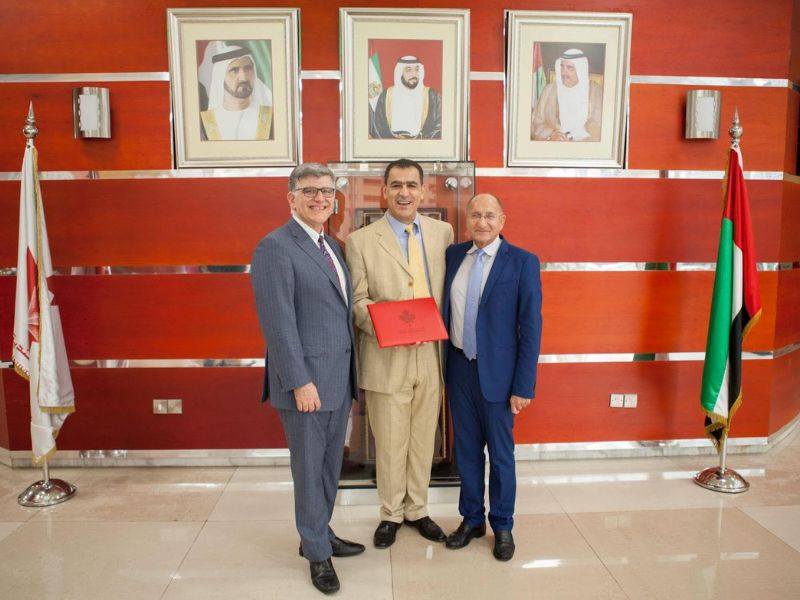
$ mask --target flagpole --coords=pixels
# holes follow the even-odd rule
[[[727,434],[719,440],[719,451],[720,463],[718,467],[708,467],[694,476],[694,482],[704,488],[723,493],[741,493],[747,491],[751,485],[739,473],[726,467],[727,451]],[[743,129],[740,125],[737,107],[732,124],[728,131],[731,138],[731,149],[738,149]]]
[[[77,492],[77,487],[61,479],[50,479],[49,472],[48,460],[45,456],[42,460],[43,479],[35,482],[26,488],[18,497],[18,503],[23,506],[30,507],[42,507],[49,506],[63,502],[74,496]],[[34,115],[32,100],[29,106],[29,111],[25,125],[22,131],[27,140],[26,146],[30,148],[34,147],[34,139],[38,133]]]

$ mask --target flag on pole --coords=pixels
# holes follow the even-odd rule
[[[534,42],[533,55],[533,79],[532,102],[532,109],[536,106],[538,99],[541,95],[546,85],[546,77],[543,64],[540,42]]]
[[[368,74],[368,83],[369,103],[372,110],[374,111],[379,97],[383,90],[382,77],[378,52],[373,46],[372,41],[370,39]]]
[[[761,316],[761,303],[756,266],[748,197],[742,170],[742,158],[738,143],[734,141],[729,157],[724,204],[701,390],[701,407],[706,416],[705,429],[719,451],[728,434],[731,420],[742,400],[741,375],[743,339]]]
[[[26,147],[22,166],[15,313],[13,336],[12,360],[16,372],[29,381],[31,416],[31,434],[33,461],[37,465],[51,457],[56,451],[55,439],[68,414],[74,412],[74,395],[59,312],[55,297],[49,288],[48,280],[52,273],[52,266],[37,169],[37,152],[31,140]]]

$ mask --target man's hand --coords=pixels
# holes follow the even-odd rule
[[[519,414],[521,410],[528,406],[531,402],[531,399],[525,398],[520,397],[515,395],[511,395],[510,402],[511,410],[514,415]]]
[[[310,382],[293,390],[297,408],[301,412],[314,412],[320,409],[321,404],[317,389],[313,382]]]
[[[549,141],[568,141],[568,139],[565,134],[560,131],[553,131],[553,133],[548,137]]]

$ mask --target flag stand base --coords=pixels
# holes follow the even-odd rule
[[[719,492],[728,493],[739,493],[747,491],[751,485],[745,479],[734,470],[715,466],[703,470],[695,475],[693,479],[696,484],[707,489]]]
[[[70,499],[77,493],[77,489],[74,485],[59,479],[48,479],[47,481],[41,480],[32,484],[18,496],[18,503],[23,506],[30,507],[43,507],[58,504]]]

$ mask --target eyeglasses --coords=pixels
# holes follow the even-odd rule
[[[468,218],[472,221],[478,222],[482,219],[489,223],[493,223],[501,216],[494,213],[485,213],[473,212],[468,215]]]
[[[306,199],[314,199],[320,192],[324,198],[333,198],[335,194],[335,189],[331,187],[325,187],[321,188],[317,187],[304,187],[302,188],[297,188],[294,190],[295,192],[300,191]]]

